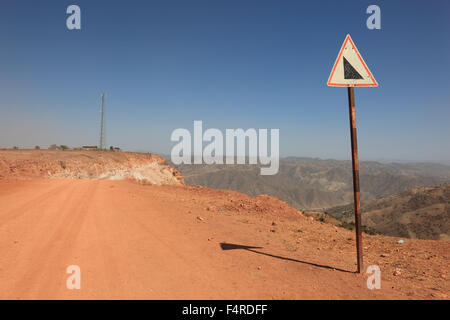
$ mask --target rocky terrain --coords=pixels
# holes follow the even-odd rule
[[[352,228],[353,214],[353,191],[351,165],[351,161],[324,160],[308,158],[286,158],[280,160],[280,172],[273,176],[260,176],[258,166],[242,165],[181,165],[177,167],[185,177],[187,184],[242,192],[252,196],[267,194],[280,198],[291,206],[305,212],[318,220]],[[425,203],[416,196],[411,199],[409,190],[420,187],[437,185],[450,182],[450,166],[432,163],[382,163],[371,161],[362,161],[360,165],[361,196],[364,211],[373,211],[363,215],[363,223],[368,232],[378,232],[394,236],[427,239],[448,239],[449,235],[450,215],[448,211],[449,198],[445,195],[439,196],[433,192],[424,192],[421,199],[429,199]],[[403,192],[407,192],[400,196],[392,196]],[[430,200],[433,205],[427,205]],[[324,211],[333,215],[328,215]]]
[[[402,237],[441,240],[450,240],[450,184],[438,186],[417,188],[395,195],[373,201],[363,201],[361,205],[362,211],[362,223],[384,234]],[[354,214],[353,203],[348,205],[331,208],[326,210],[326,213],[342,221],[349,222],[354,221]]]
[[[306,210],[320,210],[350,203],[353,196],[351,161],[325,160],[309,158],[285,158],[280,160],[280,169],[278,175],[268,176],[261,176],[258,166],[250,165],[184,165],[176,166],[184,176],[187,184],[204,186],[212,188],[238,191],[253,196],[268,194],[278,197],[297,209]],[[373,200],[388,196],[419,187],[437,185],[450,182],[450,166],[431,163],[382,163],[371,161],[362,161],[360,164],[361,200]]]
[[[27,179],[40,177],[45,178],[86,179],[116,180],[131,179],[136,180],[142,183],[161,185],[184,185],[184,177],[174,168],[169,166],[164,159],[155,154],[145,153],[116,152],[104,151],[61,151],[39,150],[0,150],[0,179]]]

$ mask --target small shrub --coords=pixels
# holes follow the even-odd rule
[[[375,229],[374,228],[363,225],[361,226],[362,232],[363,232],[370,235],[374,235],[381,234],[381,232],[380,232]],[[353,221],[349,223],[345,222],[343,222],[337,227],[341,227],[350,230],[354,230],[355,226],[355,224]]]

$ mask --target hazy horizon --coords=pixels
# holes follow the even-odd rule
[[[450,161],[442,161],[430,159],[419,160],[403,159],[373,158],[375,159],[363,158],[359,157],[360,162],[376,162],[385,164],[394,163],[416,163],[439,164],[443,165],[450,166]],[[280,155],[280,160],[290,158],[301,158],[317,160],[324,161],[330,160],[339,161],[351,161],[351,157],[345,158],[325,158],[316,156],[306,155]],[[170,150],[165,152],[158,151],[154,150],[132,149],[123,148],[119,146],[116,146],[121,148],[121,151],[126,152],[151,153],[157,154],[163,157],[170,157]],[[24,146],[16,145],[4,146],[6,145],[0,145],[0,149],[11,149],[16,147],[20,150],[34,150],[36,146],[37,146],[42,150],[48,150],[48,147],[53,144],[46,144],[44,145]],[[78,145],[74,146],[65,144],[55,144],[58,146],[62,145],[66,145],[72,150],[75,148],[81,148],[83,145]],[[107,152],[109,148],[109,144],[106,150]]]

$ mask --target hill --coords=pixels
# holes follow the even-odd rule
[[[273,176],[261,176],[259,166],[243,165],[183,165],[176,166],[184,176],[187,184],[204,186],[217,189],[234,190],[253,196],[261,194],[268,194],[278,197],[297,209],[308,210],[321,210],[340,205],[344,205],[351,202],[353,195],[351,161],[327,160],[308,158],[289,158],[280,159],[280,169],[278,174]],[[437,185],[450,182],[450,166],[431,163],[382,163],[371,161],[362,161],[360,165],[361,199],[367,201],[385,197],[418,187]]]
[[[383,234],[400,237],[443,240],[450,240],[450,184],[438,186],[418,188],[385,198],[380,199],[373,201],[363,201],[361,205],[362,211],[362,224],[373,228]],[[348,205],[331,208],[326,210],[326,213],[342,221],[349,222],[354,221],[354,214],[353,203]]]

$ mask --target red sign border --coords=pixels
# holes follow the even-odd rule
[[[367,66],[359,53],[351,38],[349,34],[348,34],[345,39],[343,44],[340,50],[327,83],[328,86],[349,87],[377,87],[378,85],[377,81],[374,78],[372,74],[369,70]],[[371,79],[373,83],[371,84],[349,84],[331,83],[331,80],[333,76],[338,63],[339,62],[342,55],[343,50],[348,42],[349,40],[351,44],[357,55]]]

